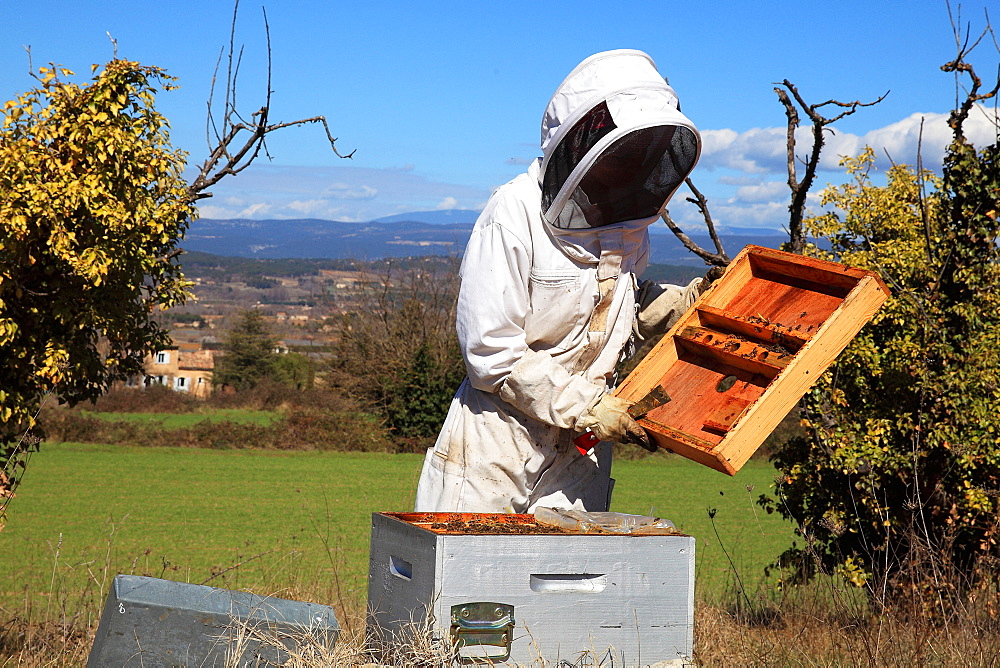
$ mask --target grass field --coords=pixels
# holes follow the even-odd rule
[[[371,512],[410,510],[422,457],[363,453],[231,451],[136,447],[47,443],[31,460],[0,542],[0,611],[38,619],[99,612],[112,577],[120,571],[330,603],[356,611],[365,601]],[[718,597],[733,574],[722,545],[732,556],[746,585],[756,581],[764,565],[793,541],[792,526],[755,508],[750,497],[769,490],[774,470],[764,462],[750,462],[734,479],[673,456],[617,462],[614,510],[664,516],[697,539],[697,585],[700,599]],[[717,508],[715,519],[721,546],[706,509]]]

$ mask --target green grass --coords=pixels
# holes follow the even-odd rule
[[[736,476],[731,477],[677,456],[657,456],[640,460],[615,462],[612,475],[616,480],[612,504],[613,511],[643,514],[652,514],[672,520],[678,529],[696,538],[696,587],[703,598],[713,601],[735,582],[734,575],[738,574],[747,590],[752,593],[763,577],[763,568],[795,540],[794,526],[776,514],[769,515],[755,503],[761,493],[773,497],[775,469],[767,461],[753,460],[747,462]],[[708,516],[710,509],[715,511],[714,520]]]
[[[59,604],[100,609],[112,576],[119,571],[333,602],[338,590],[350,605],[363,604],[366,588],[370,515],[376,511],[405,511],[411,508],[422,456],[363,453],[232,451],[46,443],[31,459],[26,476],[10,508],[9,524],[0,535],[0,611],[23,614],[25,604],[48,617],[56,613]],[[615,511],[663,515],[697,539],[697,585],[701,596],[720,592],[731,572],[705,509],[718,508],[715,523],[746,584],[753,582],[763,566],[792,541],[792,526],[753,508],[745,486],[754,485],[754,496],[768,489],[774,470],[764,462],[750,462],[735,479],[675,457],[616,462]]]
[[[212,410],[186,413],[137,413],[85,411],[85,415],[112,422],[128,422],[144,424],[157,423],[165,429],[179,429],[188,428],[203,422],[230,422],[240,424],[252,424],[267,426],[282,419],[282,414],[276,411],[259,411],[243,409],[210,409]]]

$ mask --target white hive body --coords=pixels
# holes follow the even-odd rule
[[[536,526],[528,515],[474,515],[426,513],[373,514],[369,576],[369,633],[385,642],[406,642],[413,629],[430,628],[432,636],[444,642],[457,642],[462,656],[511,665],[553,665],[561,660],[577,663],[585,653],[589,658],[579,665],[639,666],[687,659],[692,653],[694,565],[695,539],[684,535],[623,535],[554,533],[461,533],[456,524],[444,530],[443,525],[468,517],[489,518],[515,525],[521,517],[525,525]]]

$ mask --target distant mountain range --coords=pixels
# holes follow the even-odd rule
[[[478,212],[470,210],[445,210],[394,215],[366,223],[353,223],[315,219],[267,220],[232,219],[200,219],[193,223],[182,245],[187,250],[234,257],[281,258],[318,258],[371,260],[389,257],[462,254]],[[651,237],[651,263],[702,265],[702,261],[688,251],[664,227],[662,234],[655,230]],[[738,234],[720,234],[727,252],[733,257],[747,243],[775,248],[787,238],[767,231],[756,233],[740,230]],[[691,235],[704,248],[714,248],[707,236]]]

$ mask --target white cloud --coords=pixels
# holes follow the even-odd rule
[[[367,185],[353,185],[345,183],[332,183],[324,189],[322,194],[336,199],[357,200],[367,200],[374,199],[378,193],[377,189]]]
[[[286,205],[287,208],[305,215],[315,215],[320,212],[324,212],[330,210],[330,204],[329,200],[323,199],[312,199],[303,201],[296,200],[291,202]]]
[[[774,181],[767,181],[767,182],[750,185],[743,185],[737,189],[735,199],[745,203],[751,203],[768,202],[783,196],[788,197],[789,190],[786,182]]]
[[[725,175],[720,177],[717,181],[719,184],[735,186],[753,185],[757,185],[762,182],[759,177],[743,176],[733,176]]]
[[[727,228],[757,228],[763,230],[778,231],[783,224],[787,224],[788,214],[788,202],[786,198],[780,200],[763,202],[745,202],[732,198],[715,202],[709,202],[709,208],[712,218],[718,229],[723,231]],[[694,205],[674,200],[671,204],[669,211],[672,218],[686,231],[693,233],[702,233],[705,229],[704,221],[701,214]]]
[[[350,166],[307,167],[260,164],[252,167],[235,178],[225,179],[212,190],[215,196],[198,207],[203,218],[315,218],[354,222],[365,222],[396,213],[433,210],[437,208],[481,208],[490,194],[488,190],[452,183],[433,181],[412,171],[412,167],[379,169]]]
[[[236,218],[247,218],[251,219],[264,217],[271,213],[273,208],[271,204],[259,202],[250,205],[246,207],[234,216]]]
[[[840,131],[832,125],[827,132],[820,166],[821,170],[843,171],[839,164],[843,157],[857,155],[867,145],[875,149],[879,169],[887,168],[890,159],[896,163],[915,164],[919,145],[925,165],[939,165],[951,136],[951,131],[947,124],[948,113],[913,113],[904,119],[861,135]],[[731,170],[744,177],[766,174],[783,174],[787,168],[786,131],[784,127],[755,128],[742,132],[726,129],[702,131],[703,150],[699,168]],[[967,137],[979,146],[996,141],[998,118],[995,110],[976,104],[965,125]],[[804,156],[812,147],[811,128],[801,127],[796,133],[796,155]],[[722,183],[737,185],[738,176],[728,176],[718,179]]]
[[[702,132],[703,146],[702,156],[699,165],[708,169],[727,168],[746,174],[759,174],[774,171],[775,166],[783,163],[785,159],[785,130],[781,128],[754,128],[739,134],[731,129],[715,130],[706,130]]]
[[[204,218],[232,218],[231,211],[232,210],[225,207],[208,204],[199,204],[198,209],[199,217]]]

